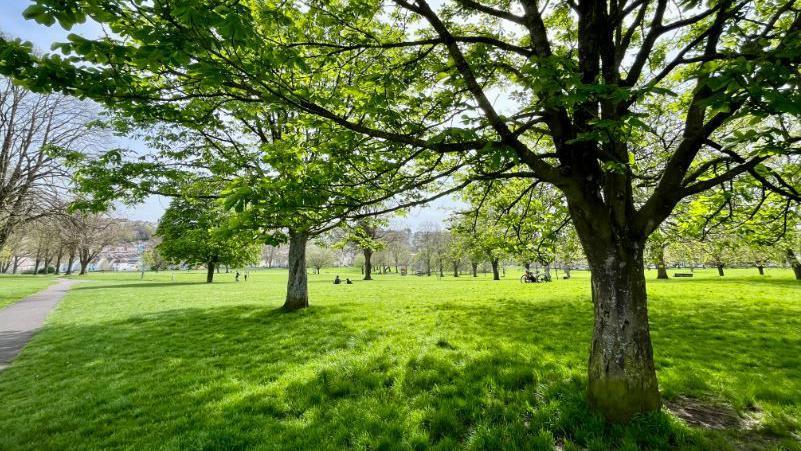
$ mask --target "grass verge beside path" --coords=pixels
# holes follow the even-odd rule
[[[35,276],[31,275],[6,275],[0,274],[0,309],[36,292],[40,291],[50,285],[55,281],[55,276],[51,276],[39,275]]]
[[[747,270],[729,270],[723,279],[708,271],[696,271],[696,278],[658,281],[648,274],[649,305],[658,378],[666,401],[693,399],[705,405],[728,405],[744,420],[741,428],[719,430],[690,427],[666,411],[637,419],[626,427],[606,425],[585,406],[586,366],[592,323],[588,275],[577,271],[573,279],[544,284],[520,284],[518,271],[495,283],[486,276],[452,278],[376,275],[374,282],[359,281],[359,274],[340,269],[310,277],[311,309],[289,314],[280,311],[286,284],[286,271],[251,272],[248,282],[233,283],[233,273],[217,275],[218,282],[207,286],[199,273],[148,274],[142,283],[136,274],[91,274],[92,281],[74,287],[16,362],[0,375],[0,449],[49,448],[226,449],[549,449],[558,446],[568,449],[735,449],[801,449],[801,286],[787,270],[771,270],[762,278]],[[356,280],[353,285],[332,285],[334,274]]]

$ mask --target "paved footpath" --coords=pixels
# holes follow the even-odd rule
[[[0,310],[0,371],[7,367],[29,341],[42,325],[50,312],[64,296],[70,287],[79,281],[59,279],[57,283],[35,294],[31,295]]]

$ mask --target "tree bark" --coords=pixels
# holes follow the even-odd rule
[[[289,273],[287,288],[287,292],[283,309],[287,311],[292,311],[308,307],[308,293],[306,263],[305,253],[308,236],[302,232],[290,232],[288,261]]]
[[[62,257],[62,252],[63,251],[59,250],[55,265],[55,274],[58,275],[60,274],[60,269]]]
[[[724,276],[724,265],[722,264],[718,264],[716,265],[718,272],[719,276]]]
[[[491,262],[492,269],[493,275],[493,280],[500,280],[499,267],[499,260],[497,259],[492,259]]]
[[[453,273],[454,277],[459,277],[459,264],[458,262],[454,262],[453,265]]]
[[[68,262],[67,267],[65,273],[67,275],[71,275],[72,273],[72,269],[74,261],[74,256],[75,258],[74,252],[70,252],[69,256],[68,257]]]
[[[588,370],[588,397],[590,404],[597,408],[611,421],[624,422],[639,413],[657,410],[661,405],[653,358],[648,321],[646,288],[643,263],[642,243],[623,240],[619,243],[595,244],[588,254],[591,272],[592,297],[594,305],[595,321]]]
[[[758,264],[757,267],[759,274],[759,275],[764,276],[764,266],[762,264]]]
[[[477,277],[477,275],[478,263],[472,262],[471,265],[472,271],[472,275],[473,277]]]
[[[363,248],[363,253],[365,261],[364,268],[364,276],[363,280],[372,280],[371,273],[372,275],[372,268],[371,259],[373,252],[371,249]]]
[[[795,278],[797,280],[801,280],[801,263],[798,259],[793,250],[788,248],[786,251],[786,257],[794,272]]]
[[[213,281],[215,269],[215,263],[212,261],[208,262],[207,263],[207,272],[206,283],[212,283]]]
[[[658,250],[657,273],[657,279],[669,279],[668,273],[667,273],[665,260],[664,255],[664,247],[660,246]]]
[[[87,261],[81,260],[80,263],[80,270],[79,275],[85,275],[87,271],[87,269],[89,262]]]

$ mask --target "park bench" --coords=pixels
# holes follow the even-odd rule
[[[692,277],[695,276],[691,273],[676,273],[675,272],[674,277]]]

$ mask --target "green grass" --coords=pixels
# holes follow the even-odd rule
[[[714,431],[690,427],[666,412],[640,417],[626,427],[607,425],[589,410],[584,400],[586,363],[593,318],[587,273],[548,284],[519,284],[516,270],[497,283],[484,276],[455,278],[378,276],[376,281],[333,286],[333,275],[359,277],[344,270],[331,270],[310,278],[311,309],[293,313],[279,312],[286,284],[285,271],[254,272],[248,282],[233,283],[233,274],[220,274],[215,285],[202,284],[203,274],[147,274],[143,283],[136,274],[92,274],[94,281],[75,286],[17,361],[0,374],[0,449],[128,448],[145,449],[455,449],[570,449],[651,448],[719,449],[748,448],[801,449],[801,285],[785,270],[770,270],[761,279],[754,270],[729,270],[722,280],[711,271],[697,271],[697,278],[657,281],[649,274],[650,312],[660,387],[666,400],[685,395],[711,403],[728,403],[743,415],[759,410],[760,423],[754,431]]]
[[[17,301],[27,296],[43,289],[53,283],[55,277],[40,275],[35,276],[31,275],[6,275],[0,274],[0,309]]]

